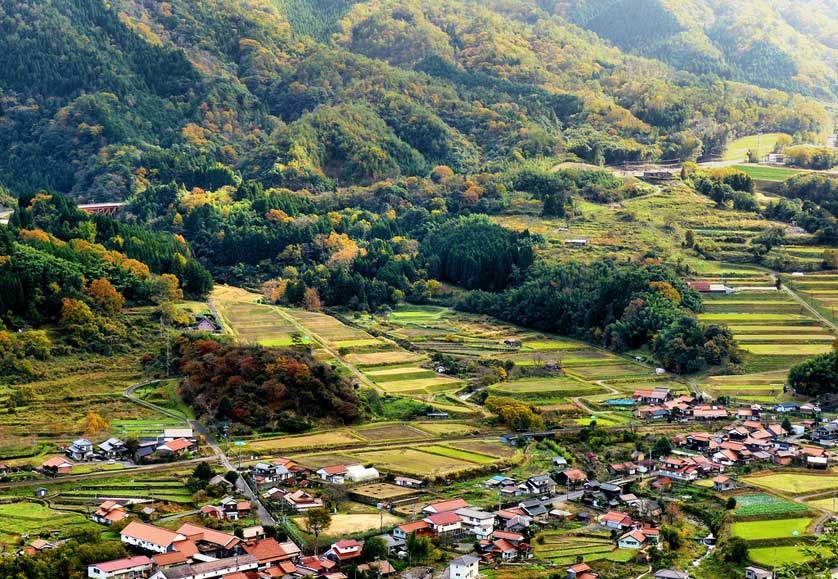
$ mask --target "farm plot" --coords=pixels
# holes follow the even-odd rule
[[[497,457],[483,454],[475,452],[442,445],[421,446],[421,451],[441,456],[458,459],[479,464],[491,464],[497,461]]]
[[[97,529],[98,526],[86,518],[83,512],[74,513],[54,510],[43,504],[22,501],[8,504],[0,504],[0,541],[5,545],[18,544],[22,535],[36,537],[41,535],[48,536],[63,537],[75,531],[86,529]]]
[[[753,548],[749,549],[748,554],[748,558],[754,563],[769,568],[771,568],[791,563],[802,563],[810,561],[812,558],[803,551],[800,546],[790,545],[782,545],[778,546],[773,546]],[[828,550],[821,548],[820,551],[828,558],[832,556]]]
[[[402,523],[405,520],[389,513],[384,512],[382,513],[354,514],[346,514],[340,513],[332,515],[330,524],[328,528],[328,535],[340,537],[351,534],[362,533],[383,527],[386,530]]]
[[[467,470],[477,467],[478,463],[467,461],[461,458],[455,458],[424,452],[420,449],[406,448],[357,452],[352,454],[361,462],[375,464],[377,468],[382,470],[414,476],[421,478],[429,476],[444,476],[454,472]]]
[[[738,521],[734,523],[731,528],[731,532],[733,536],[741,537],[747,540],[755,540],[785,538],[805,534],[807,529],[814,519],[809,517],[802,518],[792,518],[754,521]]]
[[[561,532],[548,531],[539,535],[535,545],[535,554],[538,559],[550,562],[555,565],[573,565],[581,555],[586,562],[606,559],[613,560],[628,560],[636,553],[616,550],[613,542],[608,535],[598,534],[573,535]]]
[[[421,439],[429,438],[429,434],[423,431],[408,425],[400,424],[390,424],[388,425],[374,426],[354,429],[354,434],[369,441],[376,442],[400,440]]]
[[[222,306],[221,311],[237,335],[242,341],[267,346],[290,346],[293,342],[293,336],[297,331],[295,327],[274,308],[270,306],[252,303],[238,303]],[[302,341],[306,341],[304,336]]]
[[[351,353],[344,357],[348,362],[354,365],[367,368],[403,364],[412,364],[419,363],[425,360],[425,356],[404,350],[395,350],[391,351],[383,351],[364,353]]]
[[[516,450],[510,446],[502,444],[493,440],[485,440],[481,441],[476,441],[454,442],[446,445],[450,447],[484,455],[492,456],[498,458],[510,458],[516,455]]]
[[[748,484],[784,493],[798,495],[838,489],[838,477],[831,474],[810,474],[785,472],[744,477],[741,479]]]
[[[808,274],[804,277],[790,277],[784,278],[784,282],[791,287],[804,299],[818,308],[828,318],[834,320],[838,306],[838,275],[832,274],[816,274]]]
[[[392,501],[401,498],[414,496],[422,492],[415,489],[399,486],[389,483],[372,483],[352,487],[351,491],[354,496],[363,502],[377,503],[383,501]]]
[[[568,373],[582,378],[588,380],[606,380],[622,378],[633,378],[649,376],[650,370],[647,368],[638,364],[624,362],[622,363],[614,363],[579,366],[575,366],[568,369]]]
[[[736,497],[737,504],[735,512],[737,517],[746,517],[766,515],[774,515],[793,514],[808,511],[807,506],[763,493],[754,493]]]
[[[305,435],[289,436],[248,441],[247,448],[252,451],[268,453],[279,452],[286,452],[292,450],[321,449],[333,447],[356,445],[363,444],[363,441],[352,435],[349,431],[336,430],[332,431]]]
[[[530,378],[498,383],[490,387],[490,392],[505,395],[522,398],[534,398],[554,396],[574,396],[593,395],[607,392],[603,387],[566,376],[559,376],[547,378]]]

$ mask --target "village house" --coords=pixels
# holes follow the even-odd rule
[[[125,509],[125,506],[117,502],[108,500],[101,504],[91,517],[94,522],[109,526],[115,523],[121,522],[129,516]]]
[[[130,546],[156,553],[166,553],[174,550],[174,543],[185,540],[185,536],[170,530],[137,521],[132,521],[122,530],[120,534],[122,542]]]
[[[72,442],[70,446],[66,448],[65,453],[73,460],[82,462],[92,460],[94,460],[93,443],[83,437]]]
[[[720,475],[712,479],[714,491],[719,492],[724,492],[736,489],[738,485],[735,480],[725,475]]]
[[[330,549],[326,552],[324,556],[338,564],[341,565],[354,560],[361,556],[363,543],[353,539],[343,539],[331,545]]]
[[[634,529],[619,537],[617,544],[618,544],[618,548],[625,549],[635,549],[635,550],[644,548],[647,544],[647,537],[643,532],[638,529]]]
[[[554,494],[557,484],[548,474],[543,474],[537,476],[531,477],[519,485],[519,489],[525,494],[534,495],[550,495]]]
[[[88,577],[92,579],[136,579],[148,577],[152,571],[153,565],[153,561],[149,558],[145,556],[137,556],[127,558],[99,563],[88,566]]]
[[[558,474],[559,482],[564,482],[568,488],[575,487],[588,481],[587,475],[582,471],[578,469],[567,469]]]
[[[689,579],[689,572],[670,569],[660,569],[654,573],[653,578],[656,579]]]
[[[394,576],[398,573],[390,562],[386,560],[381,561],[373,561],[369,563],[365,563],[357,566],[357,571],[360,573],[367,573],[367,576],[384,577]]]
[[[464,532],[475,537],[479,540],[483,539],[487,539],[491,536],[494,529],[495,516],[491,513],[477,509],[465,508],[461,508],[453,512],[461,518],[461,525]]]
[[[197,446],[195,442],[185,438],[179,438],[162,443],[155,449],[155,453],[162,457],[178,457],[187,452],[193,452],[197,450]]]
[[[597,579],[598,575],[592,571],[589,565],[585,563],[578,563],[567,568],[567,579]]]
[[[323,508],[324,504],[321,498],[315,497],[303,490],[298,490],[294,492],[285,494],[281,499],[290,507],[296,511],[301,512],[318,508]]]
[[[282,465],[278,464],[270,464],[261,462],[254,465],[251,474],[256,484],[261,485],[287,481],[293,476],[289,469]]]
[[[214,579],[225,577],[230,578],[233,574],[254,571],[258,568],[258,562],[256,558],[249,555],[240,555],[235,557],[225,558],[205,562],[180,565],[158,571],[149,579]]]
[[[344,465],[329,465],[331,466],[326,466],[316,471],[317,476],[322,480],[335,484],[343,484],[345,481],[345,477],[347,473],[347,467]]]
[[[431,529],[430,523],[425,520],[421,520],[417,521],[404,523],[395,527],[392,533],[394,538],[405,542],[411,534],[415,533],[419,536],[432,536],[433,532]]]
[[[436,538],[441,541],[448,541],[459,537],[463,533],[462,518],[455,512],[448,511],[430,515],[424,518]]]
[[[669,388],[660,387],[652,390],[635,390],[632,396],[632,399],[641,404],[653,405],[662,404],[673,397]]]
[[[242,541],[234,535],[220,531],[188,523],[185,523],[177,529],[177,533],[195,544],[202,555],[218,558],[228,557],[237,554],[239,551],[238,545]]]
[[[99,444],[98,447],[102,456],[108,459],[122,459],[128,454],[128,450],[124,441],[118,438],[112,437]]]
[[[469,555],[465,555],[451,561],[443,573],[443,579],[476,579],[479,574],[479,558]]]
[[[60,457],[53,457],[44,462],[41,467],[42,471],[46,474],[55,476],[56,475],[60,475],[69,474],[73,468],[74,464]]]
[[[426,506],[422,509],[423,513],[434,514],[455,511],[458,509],[469,507],[469,504],[461,498],[454,499],[432,503]]]
[[[633,523],[632,518],[627,514],[617,511],[609,511],[600,517],[600,524],[608,528],[619,530],[623,530],[632,527]]]

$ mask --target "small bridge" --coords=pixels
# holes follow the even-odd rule
[[[121,202],[119,203],[109,203],[83,204],[78,206],[79,209],[88,213],[98,213],[110,215],[114,215],[118,213],[125,204]]]

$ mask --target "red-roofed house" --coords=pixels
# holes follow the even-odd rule
[[[469,505],[465,500],[461,498],[449,500],[430,504],[423,508],[424,513],[432,514],[448,512],[463,508],[467,508]]]
[[[191,452],[197,450],[197,445],[193,442],[184,438],[178,438],[160,445],[154,452],[162,456],[178,456],[188,451]]]
[[[97,523],[105,525],[111,525],[116,522],[120,522],[129,516],[124,506],[114,501],[106,501],[101,504],[97,510],[92,516],[92,520]]]
[[[647,537],[641,530],[637,529],[624,533],[618,540],[618,548],[627,549],[642,549],[647,543]]]
[[[363,543],[353,539],[343,539],[333,544],[329,550],[325,553],[325,557],[339,564],[342,564],[360,557],[363,547]]]
[[[347,473],[347,469],[346,465],[329,465],[331,466],[326,466],[316,471],[317,476],[322,480],[324,480],[334,484],[343,484]]]
[[[632,526],[633,522],[630,516],[624,513],[617,511],[610,511],[600,517],[600,523],[606,527],[620,530],[628,528]]]
[[[43,463],[41,468],[45,473],[53,475],[69,474],[75,464],[61,457],[53,457]]]
[[[95,579],[130,579],[143,577],[147,577],[151,570],[154,562],[146,556],[138,556],[89,565],[88,568],[88,577]]]
[[[126,544],[132,546],[156,553],[166,553],[174,550],[174,543],[186,539],[184,535],[170,530],[137,521],[131,521],[121,532],[121,541]]]
[[[443,512],[428,516],[423,520],[429,524],[430,528],[436,537],[442,539],[448,539],[460,534],[462,530],[462,524],[460,516],[453,512]]]
[[[393,533],[392,532],[394,538],[402,540],[406,540],[412,533],[416,533],[418,535],[433,535],[433,533],[428,522],[423,520],[413,522],[405,523],[394,528]]]

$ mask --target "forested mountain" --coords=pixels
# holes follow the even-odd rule
[[[834,2],[822,0],[539,0],[544,8],[596,33],[616,46],[628,52],[662,60],[677,68],[697,73],[712,73],[728,78],[772,88],[795,91],[834,101],[838,92],[838,10]]]
[[[134,0],[47,0],[36,3],[0,0],[0,181],[14,195],[43,189],[95,201],[130,199],[151,184],[175,182],[188,188],[212,190],[254,179],[264,186],[318,192],[400,176],[425,175],[438,164],[466,174],[500,161],[569,154],[593,162],[692,157],[721,148],[727,137],[761,128],[786,132],[806,142],[828,130],[831,120],[819,104],[791,94],[722,81],[716,74],[697,76],[678,68],[744,78],[709,64],[699,70],[685,62],[664,63],[628,55],[560,17],[564,5],[539,6],[535,1],[407,0],[334,1],[314,0],[172,0],[165,2]],[[823,75],[789,87],[824,96],[833,90],[832,68],[811,61]],[[798,17],[797,28],[812,27],[812,37],[830,43],[828,26]]]

